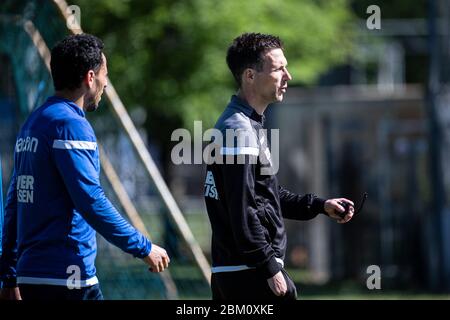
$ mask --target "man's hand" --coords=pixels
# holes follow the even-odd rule
[[[155,273],[160,272],[161,272],[168,267],[170,260],[167,254],[166,250],[152,243],[152,247],[150,252],[148,256],[143,259],[145,263],[147,263],[150,267],[150,271]]]
[[[267,280],[268,284],[270,288],[276,296],[283,296],[286,294],[287,290],[287,285],[284,277],[281,271],[280,271],[272,277],[268,279]]]
[[[2,288],[0,291],[0,300],[22,300],[18,286],[13,288]]]
[[[351,220],[353,216],[354,212],[354,204],[352,201],[345,198],[336,198],[334,199],[328,199],[325,203],[324,208],[326,212],[331,218],[335,219],[339,223],[345,223]],[[346,210],[342,203],[345,203],[349,205],[348,211],[346,215],[342,218],[339,215],[339,213],[343,214]]]

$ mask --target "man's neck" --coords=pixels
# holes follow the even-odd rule
[[[262,102],[258,99],[257,95],[252,92],[251,90],[247,90],[240,88],[237,93],[237,96],[241,99],[247,102],[259,115],[263,115],[263,114],[266,109],[268,105],[267,103],[263,102]]]
[[[59,90],[55,92],[55,96],[67,99],[72,101],[79,107],[83,110],[84,110],[84,98],[85,96],[81,89],[77,89],[75,90]]]

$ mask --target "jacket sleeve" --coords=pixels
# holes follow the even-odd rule
[[[108,241],[128,253],[138,258],[142,258],[148,255],[151,249],[151,242],[124,219],[118,212],[105,195],[100,184],[98,150],[95,136],[91,127],[87,122],[77,121],[64,125],[61,134],[64,140],[55,139],[52,148],[54,160],[76,209],[90,225]]]
[[[281,267],[275,259],[275,254],[272,248],[265,238],[264,229],[261,225],[258,214],[262,215],[265,213],[259,213],[255,198],[255,169],[256,157],[249,155],[234,157],[234,164],[222,164],[218,166],[222,172],[226,202],[229,207],[230,218],[233,231],[233,235],[237,246],[241,253],[246,264],[260,269],[263,275],[268,279],[280,271]],[[245,158],[242,164],[237,163],[239,157]]]
[[[326,200],[320,198],[313,194],[298,195],[287,190],[280,186],[279,187],[279,191],[280,203],[283,217],[288,219],[301,220],[309,220],[314,218],[320,213],[326,214],[324,209],[324,205]]]
[[[11,288],[16,286],[16,274],[17,252],[17,206],[16,183],[16,175],[14,171],[13,173],[8,191],[6,201],[2,241],[3,250],[0,263],[0,271],[1,279],[5,288]]]

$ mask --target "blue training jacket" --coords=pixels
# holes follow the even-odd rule
[[[97,250],[95,229],[108,241],[135,257],[142,258],[148,255],[151,249],[150,241],[129,224],[117,211],[107,198],[100,184],[100,171],[99,154],[95,134],[82,109],[69,100],[53,96],[31,114],[23,126],[16,141],[14,159],[14,171],[6,200],[4,223],[3,248],[0,270],[5,286],[13,287],[16,283],[36,284],[67,285],[67,280],[76,270],[80,272],[80,286],[88,286],[98,283],[94,262]]]
[[[2,181],[2,169],[1,154],[0,157],[0,257],[2,254],[2,238],[3,220],[3,200]],[[1,279],[0,281],[0,288],[1,286]]]

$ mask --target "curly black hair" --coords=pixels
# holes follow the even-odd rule
[[[58,42],[51,51],[51,72],[53,79],[55,90],[62,90],[67,89],[72,90],[80,87],[82,81],[88,71],[92,70],[97,73],[103,63],[102,52],[104,46],[102,41],[93,35],[87,34],[78,34],[76,35],[71,35]]]
[[[271,49],[283,49],[283,44],[279,37],[276,36],[258,33],[245,33],[234,39],[227,52],[226,61],[230,70],[232,73],[238,85],[241,86],[241,78],[243,71],[247,68],[253,68],[260,72],[263,67],[263,53]]]

